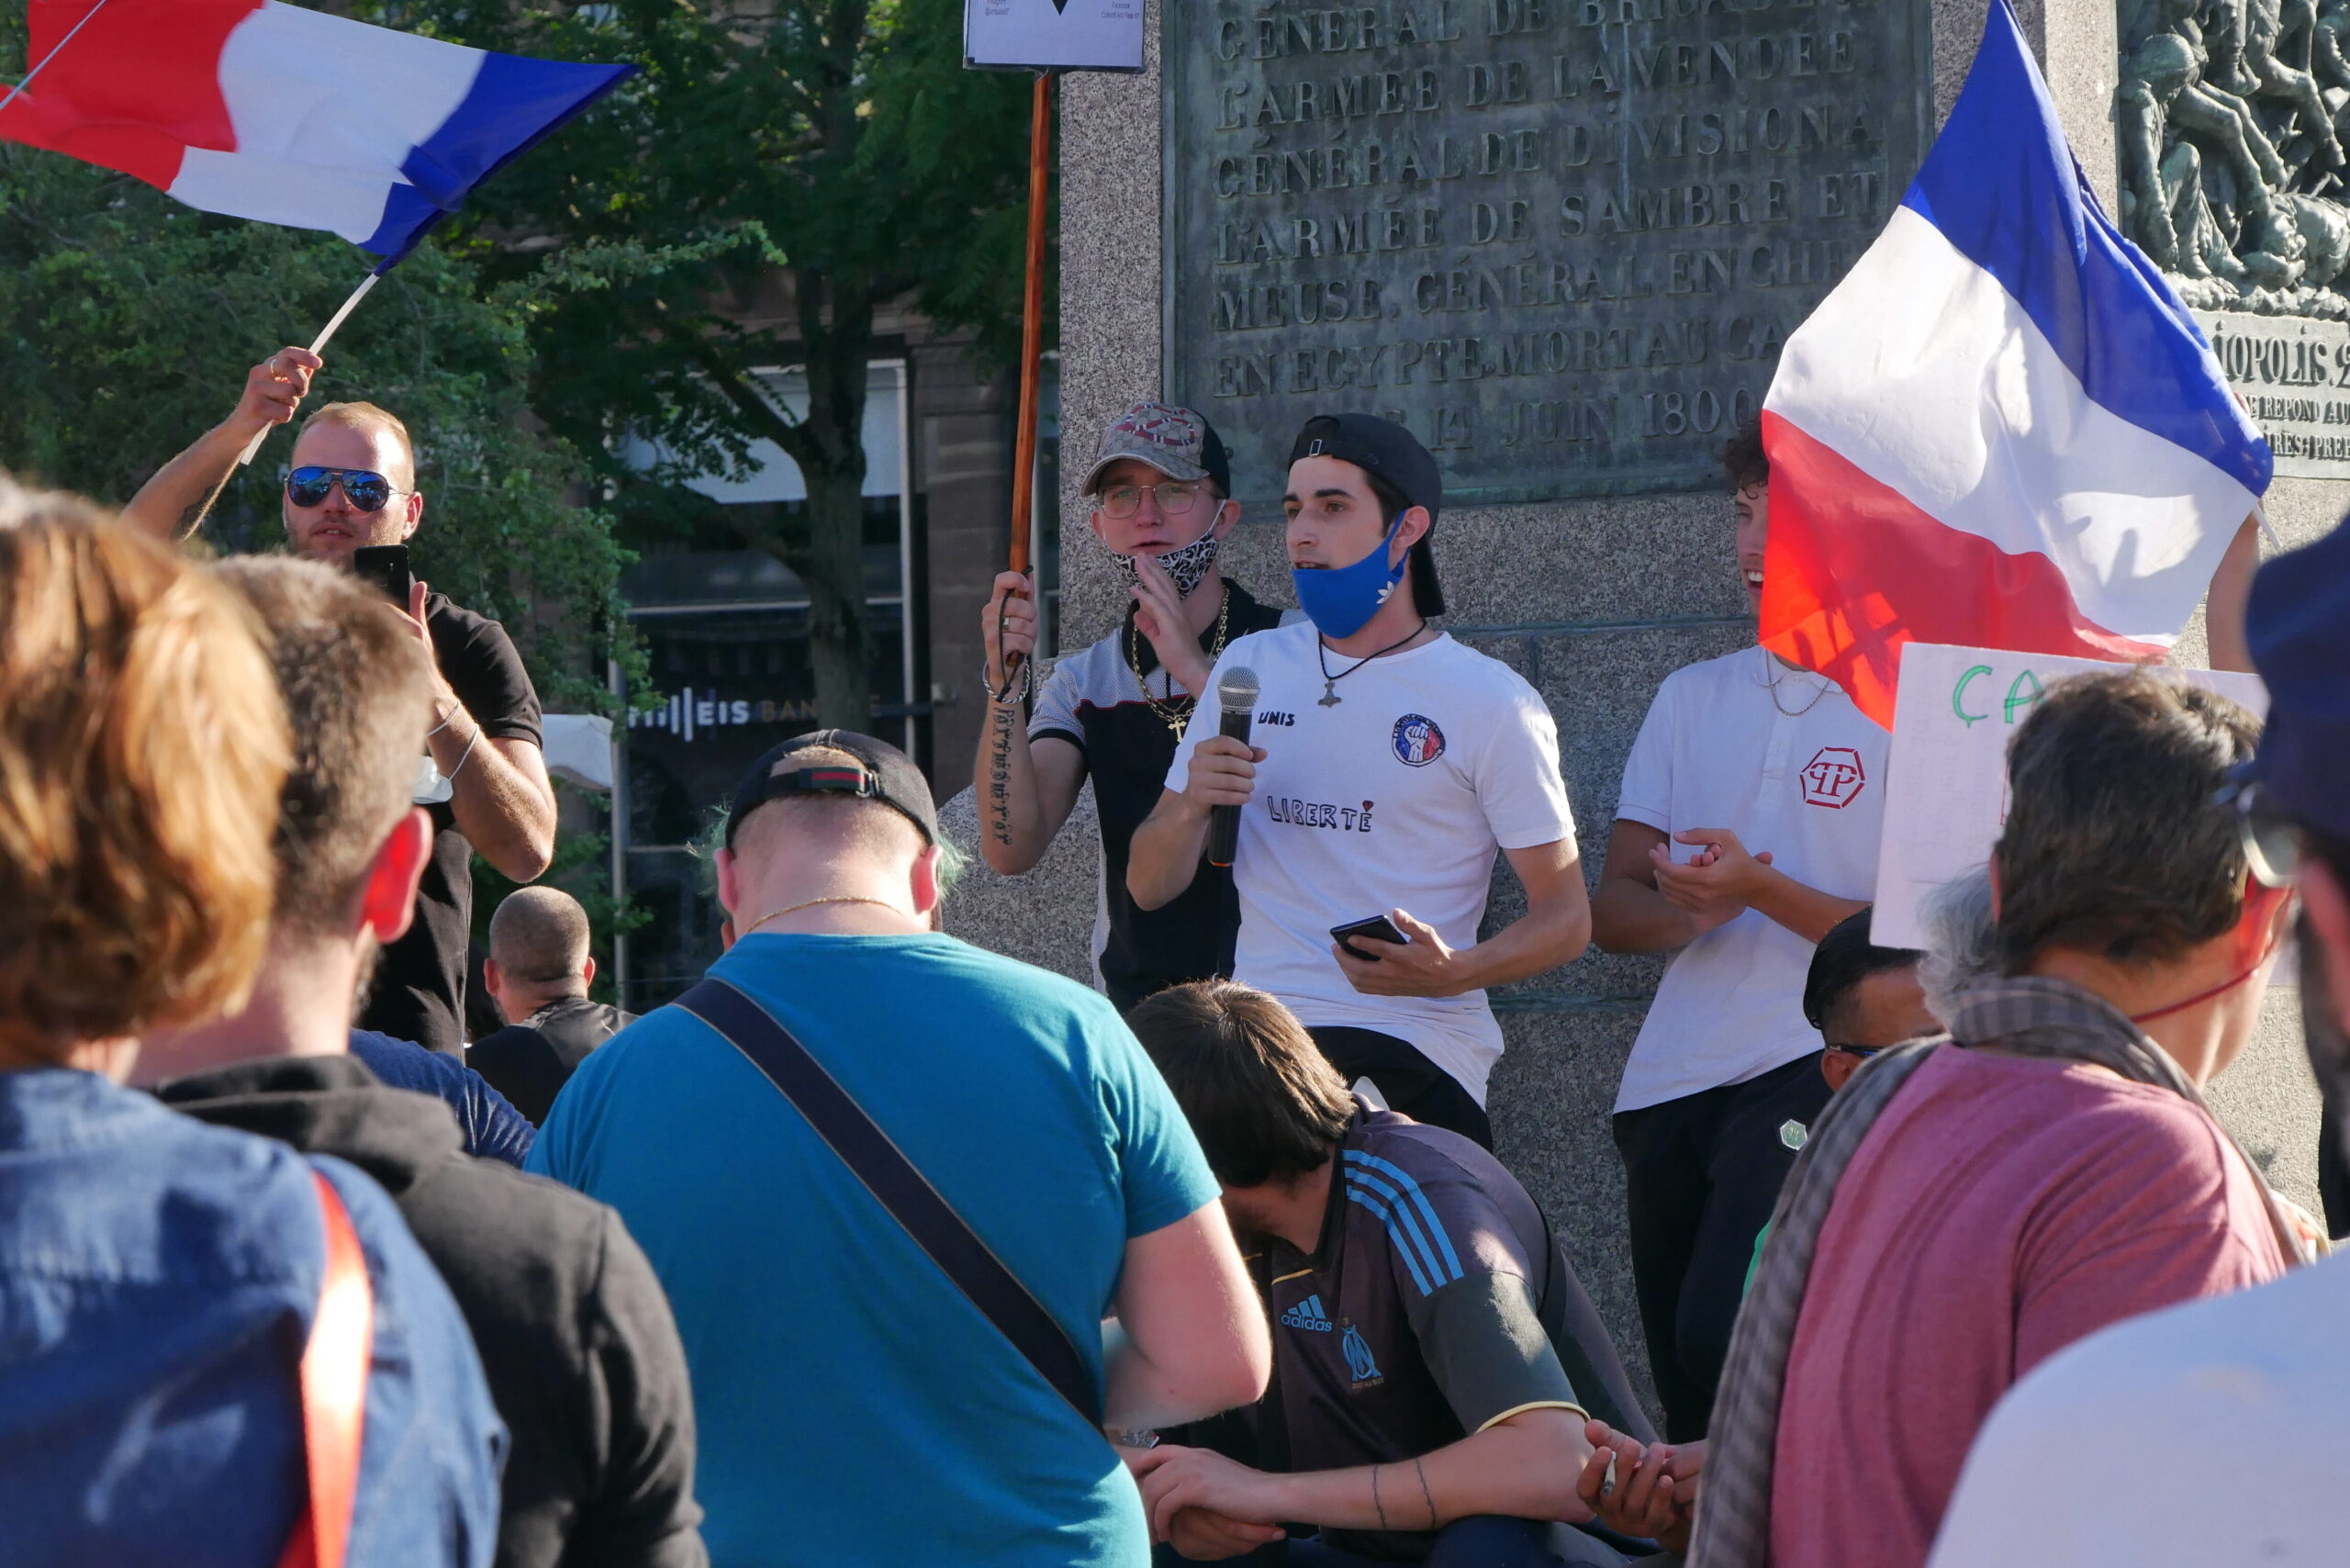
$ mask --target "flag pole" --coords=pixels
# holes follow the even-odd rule
[[[315,355],[320,353],[361,301],[377,282],[381,273],[371,272],[332,316],[310,346],[309,352]],[[253,437],[239,458],[240,465],[250,465],[273,426],[266,426]]]
[[[1053,72],[1048,69],[1037,73],[1032,102],[1029,195],[1020,389],[1015,441],[1009,569],[1024,576],[1030,570],[1038,431],[1043,301],[1052,120]],[[1007,691],[1014,675],[1014,660],[1005,659],[1003,676]]]
[[[33,82],[102,8],[106,0],[98,0],[55,47],[28,72],[27,75],[10,88],[5,97],[0,97],[0,110],[3,110],[31,85]]]

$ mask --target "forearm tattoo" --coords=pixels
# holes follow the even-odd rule
[[[990,831],[995,841],[1008,848],[1013,841],[1009,816],[1009,754],[1014,724],[1020,716],[1016,704],[998,702],[991,707],[993,735],[990,749],[989,787]]]

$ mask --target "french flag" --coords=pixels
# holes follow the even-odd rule
[[[1997,0],[1965,86],[1916,180],[1879,239],[1786,344],[1762,415],[1772,480],[1761,632],[1766,646],[1839,682],[1865,713],[1890,729],[1900,646],[1914,641],[2127,661],[2158,660],[2186,625],[2232,539],[2269,484],[2273,459],[2175,291],[2105,216],[2081,173],[2006,1]]]
[[[133,175],[204,211],[335,232],[391,263],[408,252],[480,181],[621,82],[633,67],[565,63],[500,54],[402,33],[270,0],[29,0],[31,85],[0,111],[0,138],[50,150]]]

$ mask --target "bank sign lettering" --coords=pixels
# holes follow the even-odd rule
[[[1238,486],[1250,501],[1276,497],[1289,440],[1310,413],[1355,409],[1399,417],[1439,455],[1451,499],[1490,500],[1694,487],[1715,482],[1714,457],[1727,431],[1757,409],[1785,339],[1874,239],[1913,174],[1927,137],[1926,6],[1919,0],[1438,0],[1337,7],[1254,0],[1187,0],[1168,9],[1166,160],[1169,397],[1207,412],[1232,446]]]
[[[2007,804],[2005,761],[2008,744],[2054,683],[2069,676],[2112,671],[2125,666],[2075,658],[1913,643],[1903,649],[1894,728],[1887,757],[1885,802],[1872,937],[1880,946],[1919,948],[1929,946],[1922,908],[1936,889],[1985,865],[1999,833]],[[2265,714],[2266,690],[2255,676],[2192,669],[2164,669],[2165,676],[2217,691]]]

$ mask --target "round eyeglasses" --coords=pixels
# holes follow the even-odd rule
[[[1100,493],[1099,509],[1107,516],[1120,521],[1136,515],[1146,496],[1153,497],[1159,512],[1171,518],[1191,512],[1207,488],[1203,483],[1195,481],[1167,481],[1153,485],[1117,485]]]

